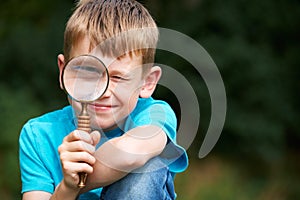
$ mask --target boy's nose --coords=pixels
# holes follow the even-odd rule
[[[101,98],[105,98],[110,97],[112,93],[112,89],[110,85],[111,84],[109,84],[107,89],[104,94],[103,94]]]

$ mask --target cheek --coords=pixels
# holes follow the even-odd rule
[[[141,88],[138,84],[132,85],[122,84],[118,84],[118,85],[115,89],[115,94],[117,98],[121,103],[122,101],[123,106],[127,108],[127,112],[129,112],[129,113],[133,110],[136,105],[139,95]]]
[[[138,88],[134,90],[129,94],[131,95],[127,97],[127,102],[128,104],[127,103],[128,112],[131,113],[135,107],[137,103],[139,97],[140,89],[141,88]]]
[[[138,97],[141,89],[141,86],[138,84],[118,84],[115,88],[115,94],[118,96],[123,99],[131,100],[133,98]]]
[[[78,116],[81,111],[81,103],[78,102],[73,100],[72,99],[68,97],[69,104],[71,105],[75,112],[77,116]]]

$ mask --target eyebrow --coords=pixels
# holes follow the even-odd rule
[[[118,74],[124,76],[129,76],[129,75],[131,71],[126,70],[122,69],[112,69],[108,68],[109,74]]]

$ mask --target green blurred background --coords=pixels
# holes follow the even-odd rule
[[[158,51],[157,62],[174,67],[187,77],[197,93],[201,111],[201,121],[197,137],[188,150],[190,165],[187,171],[177,175],[175,181],[179,200],[193,200],[198,199],[219,200],[288,199],[293,200],[300,199],[300,146],[299,110],[300,72],[299,68],[300,32],[300,0],[231,0],[227,1],[217,0],[146,0],[141,2],[148,8],[160,27],[170,28],[181,32],[193,38],[207,50],[217,65],[223,78],[226,89],[228,104],[226,122],[221,137],[212,152],[201,160],[197,155],[207,129],[210,117],[210,99],[205,85],[200,75],[185,60],[168,52]],[[62,53],[63,33],[65,24],[71,13],[74,2],[70,0],[7,0],[0,3],[0,111],[2,120],[0,122],[0,196],[0,200],[20,199],[20,181],[18,163],[18,138],[21,127],[30,118],[61,107],[67,104],[64,93],[59,89],[56,57],[58,53]],[[174,107],[178,106],[167,90],[159,87],[156,96],[160,96],[170,102]]]

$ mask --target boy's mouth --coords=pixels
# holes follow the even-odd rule
[[[91,110],[100,111],[107,111],[111,110],[114,106],[113,106],[109,104],[91,103],[93,104],[89,104],[89,105],[91,109]]]

